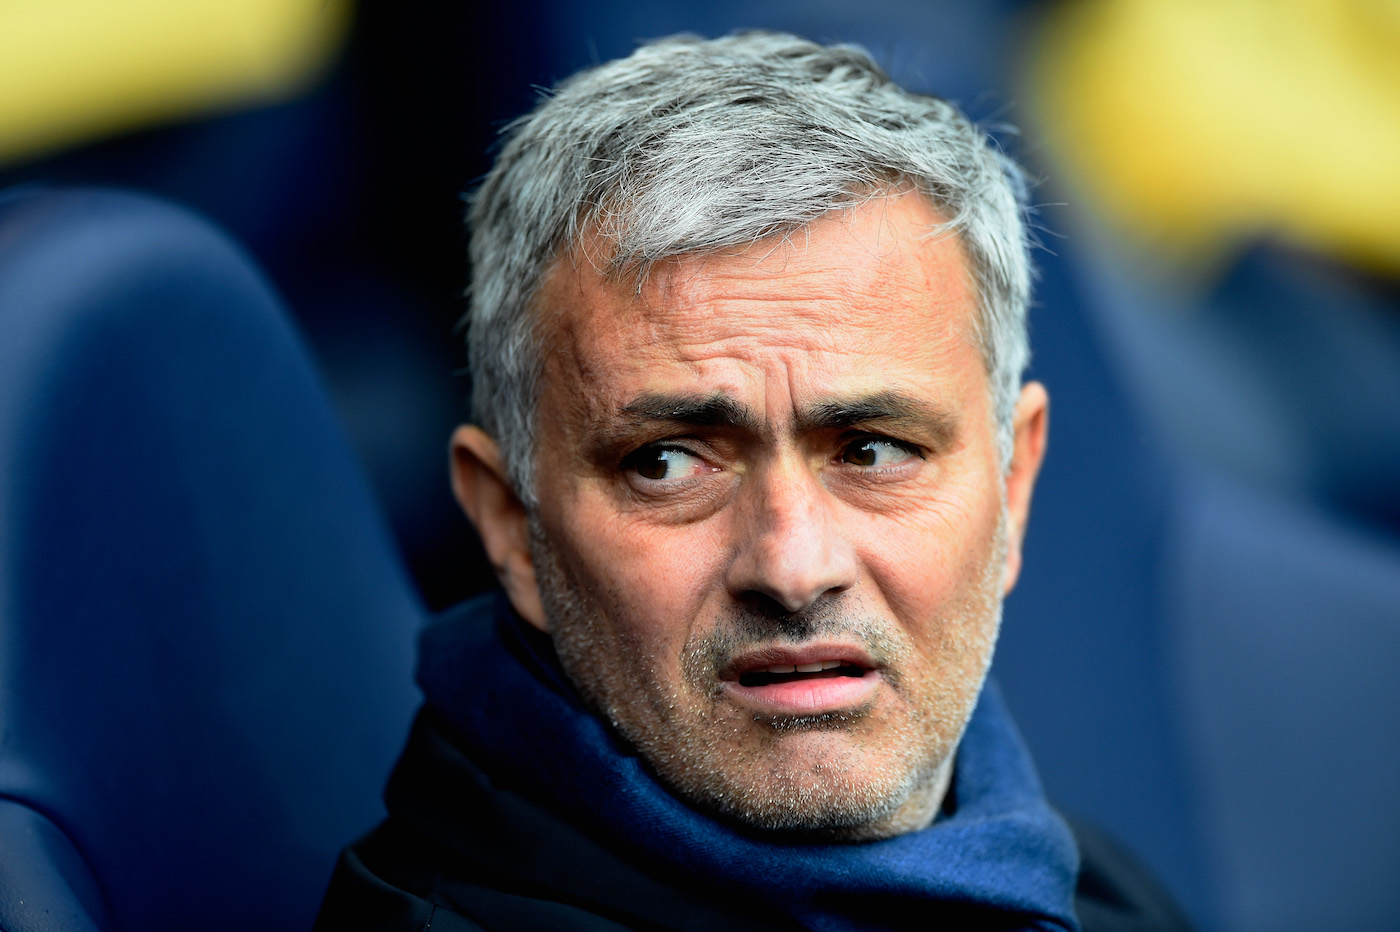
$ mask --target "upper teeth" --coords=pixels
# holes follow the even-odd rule
[[[789,673],[809,673],[832,669],[842,666],[842,662],[838,660],[826,660],[822,661],[791,665],[777,664],[766,667],[763,672],[778,674]]]

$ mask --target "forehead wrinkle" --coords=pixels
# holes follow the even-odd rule
[[[800,341],[826,336],[833,323],[839,323],[850,316],[851,293],[814,282],[807,272],[756,276],[750,279],[763,287],[746,289],[744,280],[734,276],[698,276],[688,283],[671,285],[640,308],[641,323],[657,335],[696,345],[754,338],[782,345],[786,342],[779,339],[783,328],[789,328]]]
[[[877,344],[894,339],[897,346],[921,355],[948,349],[948,341],[968,342],[976,330],[975,307],[965,308],[963,288],[931,288],[922,275],[914,277],[906,272],[872,282],[873,287],[863,294],[860,285],[840,289],[788,290],[784,293],[731,293],[713,280],[703,284],[711,294],[688,296],[684,303],[654,303],[639,314],[636,323],[646,335],[643,341],[668,346],[681,358],[697,361],[742,348],[749,352],[793,350],[839,353],[867,348],[867,344],[852,345],[852,333],[864,333],[863,339]],[[892,318],[908,323],[901,308],[914,308],[922,325],[914,346],[888,330]],[[844,275],[847,267],[836,266]]]
[[[817,253],[786,241],[756,256],[750,252],[679,257],[654,274],[639,296],[646,315],[658,318],[662,326],[693,308],[720,309],[748,305],[785,307],[792,318],[823,326],[850,316],[851,310],[865,306],[874,311],[893,302],[932,298],[931,312],[951,295],[940,300],[924,262],[897,247],[899,236],[890,241],[869,245],[851,236],[848,242],[824,243]],[[878,266],[861,259],[880,259]],[[829,310],[830,304],[838,307],[838,314]],[[881,219],[881,232],[889,224]],[[812,231],[807,227],[804,232],[810,238]],[[853,249],[861,255],[848,255]]]
[[[884,206],[870,221],[878,227],[876,244],[849,239],[863,256],[881,255],[887,262],[874,268],[842,253],[843,242],[824,237],[824,249],[804,249],[804,240],[815,240],[817,229],[804,227],[796,242],[753,244],[767,249],[762,255],[723,254],[681,256],[661,262],[641,292],[602,277],[592,265],[565,254],[555,262],[537,305],[553,352],[575,385],[610,380],[616,373],[589,348],[607,344],[635,359],[672,360],[692,368],[734,356],[787,368],[792,384],[806,380],[790,370],[800,362],[825,369],[827,355],[871,350],[870,340],[897,356],[918,355],[937,370],[946,354],[975,331],[976,310],[960,237],[902,238]],[[566,392],[568,406],[590,408],[585,419],[598,426],[612,418],[615,404],[593,392]],[[910,308],[934,327],[911,341],[881,325],[887,309],[899,319]],[[951,328],[938,324],[946,308],[959,310]],[[900,240],[921,247],[914,254],[895,247]],[[854,327],[866,333],[865,341],[850,341]],[[970,297],[971,314],[959,306]],[[934,255],[925,250],[942,245]]]

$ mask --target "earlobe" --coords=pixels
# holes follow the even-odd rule
[[[462,425],[453,433],[450,446],[452,487],[457,500],[478,532],[489,560],[515,610],[528,622],[542,631],[547,630],[529,546],[528,514],[505,474],[498,444],[476,425]]]
[[[1006,475],[1006,497],[1008,518],[1006,563],[1003,581],[1003,594],[1009,593],[1014,587],[1021,568],[1023,542],[1035,483],[1044,455],[1048,432],[1048,395],[1042,383],[1029,382],[1024,385],[1016,407],[1013,423],[1014,435],[1012,460]]]

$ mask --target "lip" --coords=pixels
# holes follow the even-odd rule
[[[727,682],[737,682],[742,673],[775,665],[790,665],[807,664],[831,659],[847,661],[868,671],[876,670],[879,666],[862,646],[846,642],[833,641],[809,643],[798,645],[770,645],[743,652],[733,658],[721,669],[720,678]]]
[[[878,666],[863,648],[855,644],[836,642],[820,642],[803,645],[773,645],[745,652],[737,656],[722,669],[720,677],[724,691],[735,702],[767,715],[794,715],[807,716],[851,711],[870,702],[883,681]],[[762,671],[771,666],[808,665],[833,660],[862,669],[862,676],[818,676],[760,685],[744,685],[739,679],[744,673]]]

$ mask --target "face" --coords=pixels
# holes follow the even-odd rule
[[[683,258],[655,268],[642,288],[602,278],[585,260],[557,262],[540,301],[547,353],[538,404],[537,511],[530,516],[501,488],[495,454],[484,435],[458,432],[456,484],[521,615],[551,634],[566,671],[585,700],[639,750],[663,781],[698,806],[755,827],[861,840],[910,831],[931,822],[946,789],[956,746],[981,687],[997,635],[1001,599],[1019,567],[1019,541],[1044,432],[1044,394],[1031,385],[1018,410],[1016,456],[1008,473],[998,458],[987,374],[973,335],[977,299],[958,239],[927,234],[940,218],[919,195],[901,193],[828,217],[789,237],[722,254]]]

